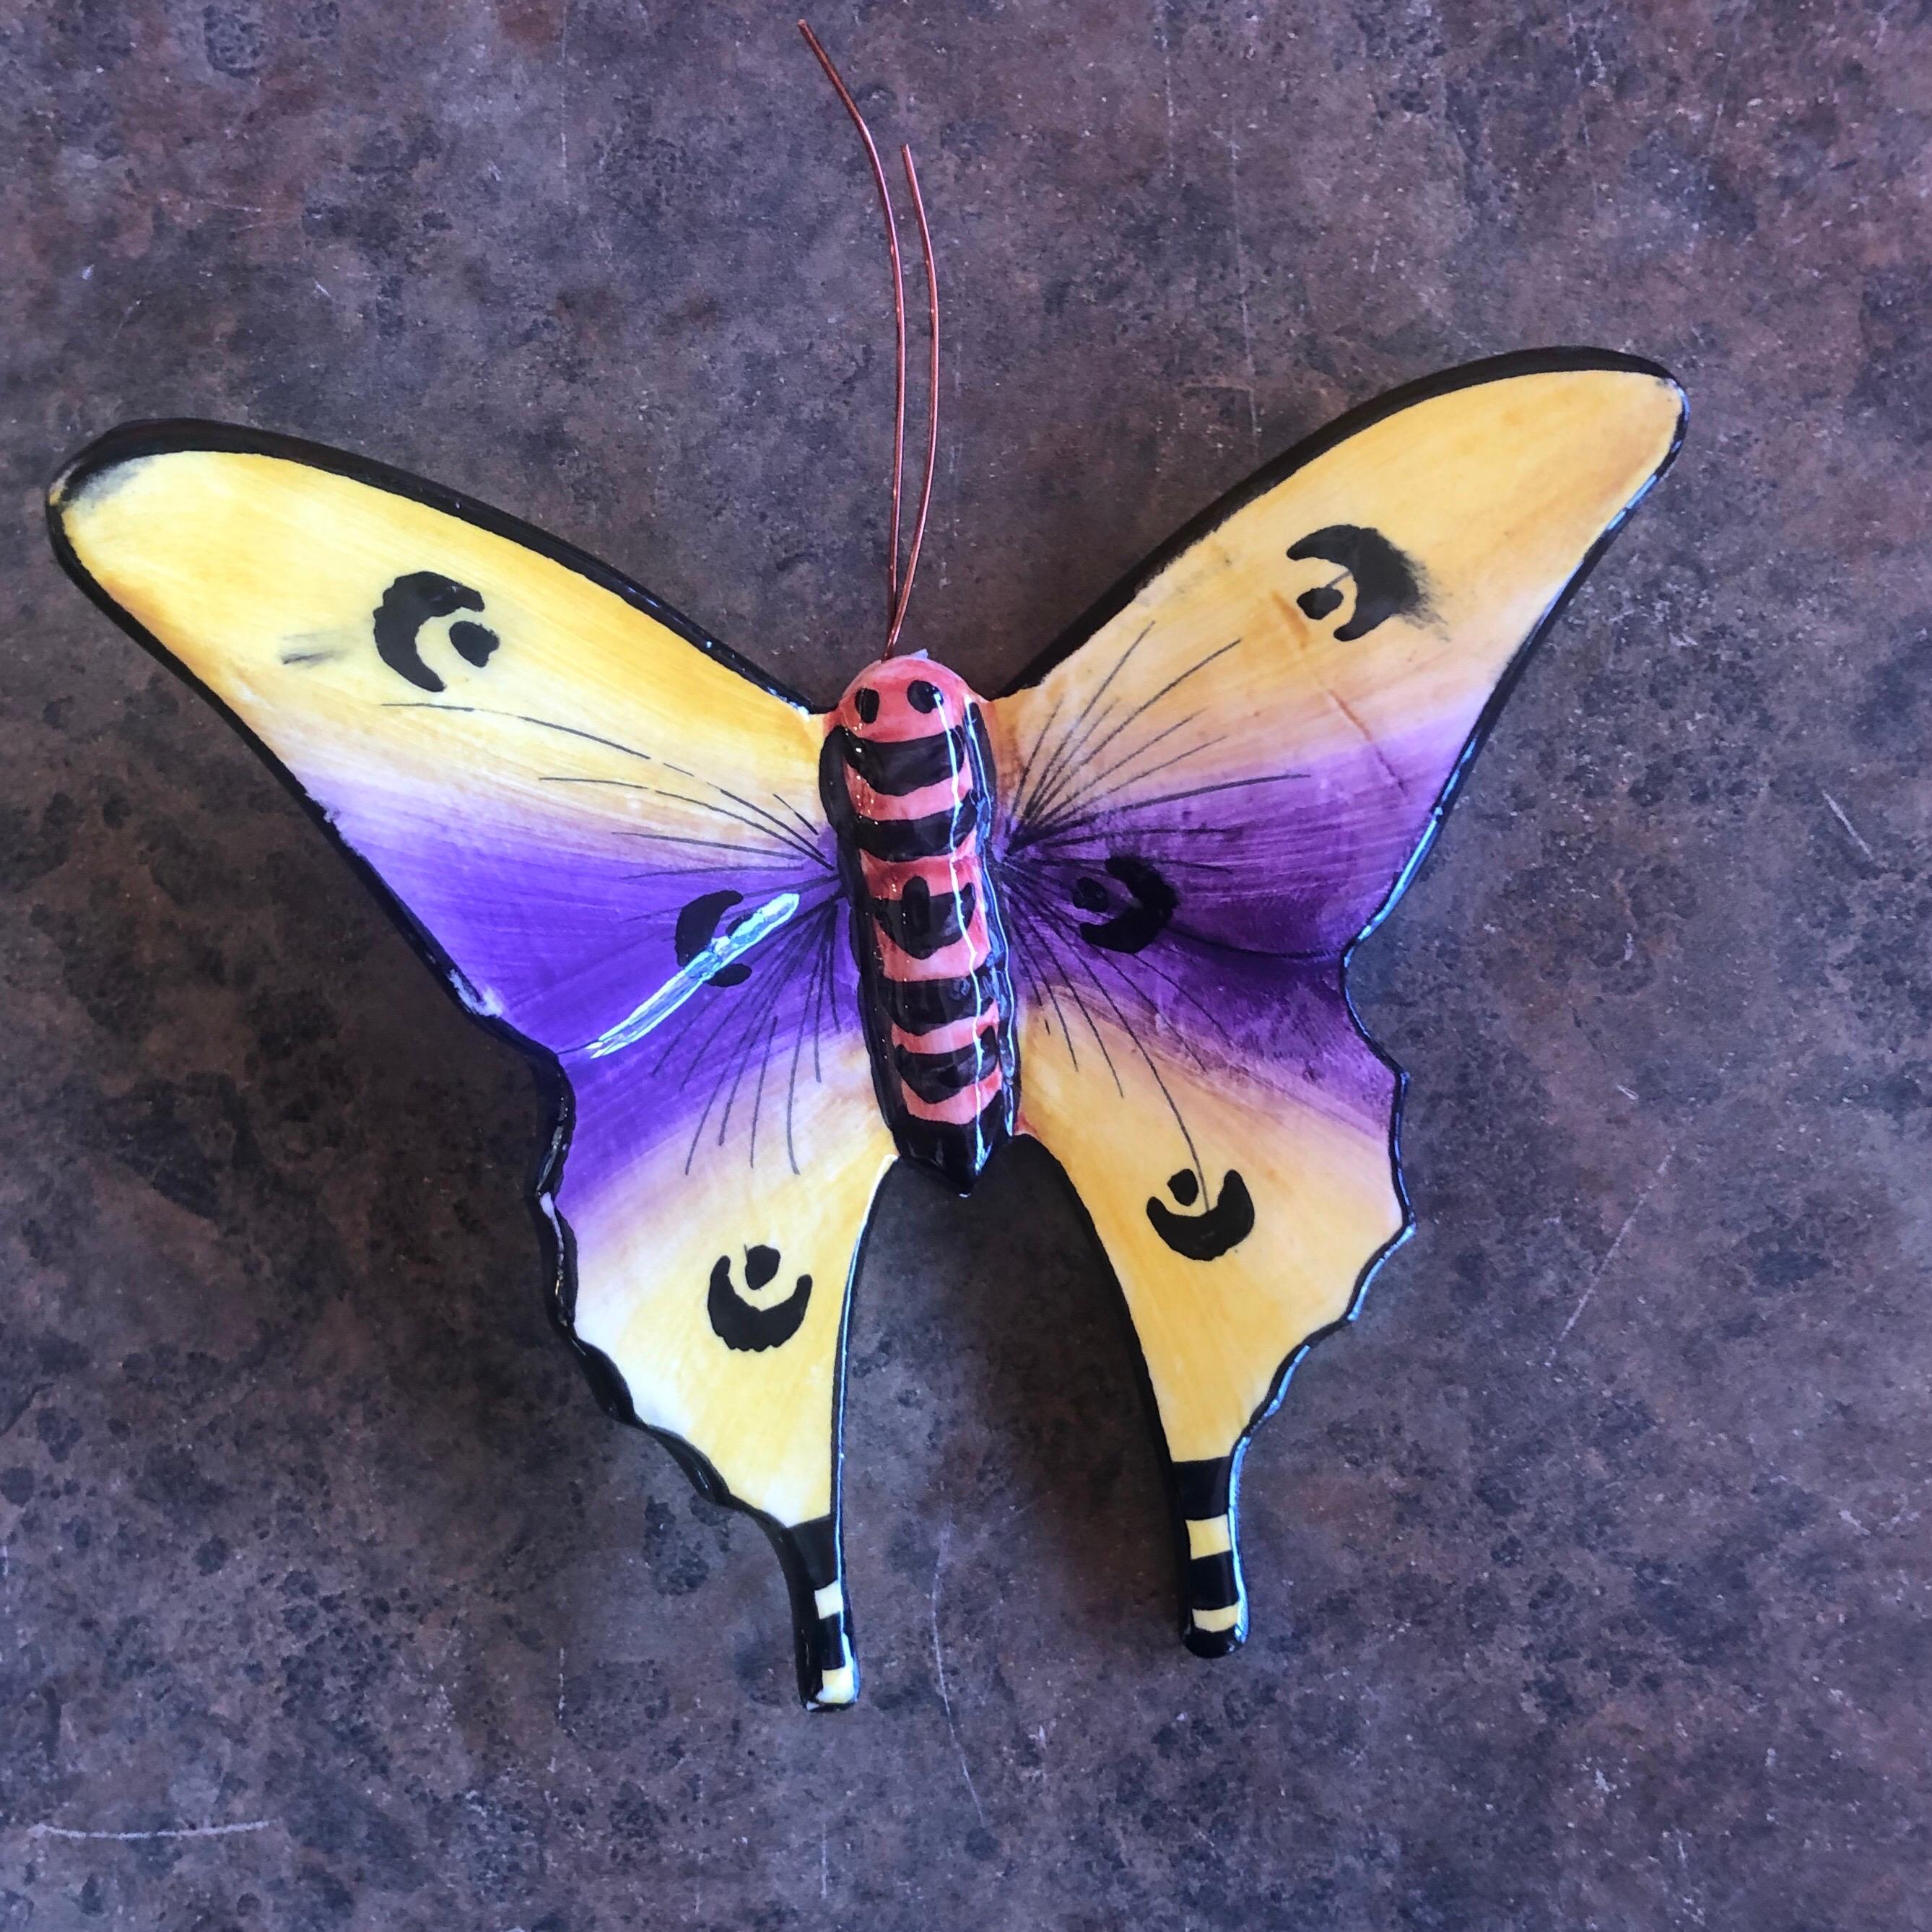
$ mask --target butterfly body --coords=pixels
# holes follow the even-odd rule
[[[881,1111],[900,1152],[932,1168],[963,1195],[1015,1126],[1018,1097],[1017,1046],[1006,935],[988,856],[996,818],[994,760],[976,692],[957,674],[922,657],[878,662],[855,680],[831,717],[821,770],[821,798],[838,839],[841,874],[852,909],[850,935],[858,969],[863,1028]]]

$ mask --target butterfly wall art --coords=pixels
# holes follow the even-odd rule
[[[1558,349],[1470,364],[1347,415],[1219,502],[997,697],[898,644],[932,484],[937,383],[918,516],[900,566],[907,332],[895,230],[898,387],[886,644],[830,711],[818,710],[606,566],[513,518],[374,462],[278,436],[205,422],[136,423],[94,442],[52,486],[50,524],[61,560],[99,605],[203,694],[292,787],[472,1015],[530,1052],[554,1076],[559,1117],[535,1198],[554,1257],[553,1309],[608,1410],[656,1434],[706,1495],[753,1514],[772,1538],[792,1591],[802,1696],[814,1708],[850,1705],[859,1687],[840,1538],[840,1415],[850,1290],[881,1178],[904,1159],[964,1194],[1007,1139],[1034,1136],[1062,1166],[1118,1278],[1138,1343],[1171,1479],[1187,1646],[1220,1655],[1248,1629],[1235,1510],[1241,1455],[1309,1342],[1342,1320],[1408,1222],[1395,1149],[1402,1076],[1357,1023],[1344,985],[1348,956],[1413,876],[1528,650],[1679,446],[1684,400],[1663,370],[1621,354]],[[930,229],[904,154],[926,272],[932,368],[939,352]],[[892,227],[886,172],[865,134],[874,183]]]

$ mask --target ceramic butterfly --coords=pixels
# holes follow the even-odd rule
[[[840,1412],[848,1293],[880,1180],[896,1158],[922,1163],[963,1193],[1006,1138],[1035,1136],[1066,1172],[1120,1282],[1143,1357],[1172,1480],[1189,1647],[1218,1655],[1247,1630],[1234,1510],[1240,1455],[1309,1341],[1348,1316],[1370,1271],[1407,1229],[1394,1138],[1403,1077],[1357,1024],[1344,987],[1347,956],[1412,876],[1528,646],[1678,446],[1684,402],[1664,370],[1617,354],[1558,350],[1469,365],[1348,415],[1219,502],[1010,687],[989,700],[922,654],[869,664],[830,711],[817,710],[616,572],[520,521],[392,470],[319,446],[206,422],[134,424],[90,446],[53,486],[50,520],[62,560],[98,603],[202,692],[291,784],[392,908],[464,1006],[556,1071],[560,1112],[536,1200],[555,1250],[554,1310],[608,1410],[658,1435],[706,1494],[753,1514],[773,1538],[792,1589],[802,1695],[814,1708],[850,1704],[859,1684],[840,1556]]]

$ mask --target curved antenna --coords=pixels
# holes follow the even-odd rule
[[[903,612],[898,571],[902,506],[907,379],[907,335],[902,262],[898,236],[886,174],[874,140],[854,100],[826,50],[808,23],[801,18],[798,26],[860,134],[869,160],[886,226],[893,281],[896,344],[896,411],[891,488],[891,529],[888,554],[886,614],[889,634],[896,636]]]
[[[940,348],[940,312],[934,250],[927,216],[910,146],[902,146],[901,154],[918,224],[928,298],[929,352],[927,447],[919,507],[913,530],[908,556],[883,655],[889,658],[894,652],[908,605],[928,519],[934,477],[938,424]],[[902,404],[900,435],[903,439],[903,406]]]

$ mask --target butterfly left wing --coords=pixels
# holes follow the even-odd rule
[[[94,446],[56,484],[50,512],[57,550],[88,593],[211,700],[287,779],[385,898],[467,1009],[561,1067],[571,1100],[538,1198],[560,1246],[556,1308],[609,1406],[660,1433],[703,1487],[754,1513],[775,1537],[791,1582],[808,1698],[848,1702],[856,1689],[838,1568],[838,1426],[846,1287],[877,1182],[892,1156],[853,1013],[856,986],[830,833],[817,800],[820,721],[641,591],[576,551],[452,494],[339,453],[211,424],[138,425]]]
[[[1625,358],[1565,351],[1457,370],[1346,418],[1208,514],[1070,651],[1058,652],[989,711],[1005,805],[995,865],[1022,1002],[1022,1128],[1042,1140],[1072,1181],[1118,1275],[1139,1340],[1173,1473],[1188,1582],[1186,1640],[1203,1654],[1232,1649],[1246,1630],[1234,1516],[1240,1455],[1309,1340],[1352,1312],[1361,1285],[1407,1226],[1394,1142],[1402,1077],[1358,1028],[1343,986],[1346,954],[1412,876],[1528,644],[1673,453],[1682,430],[1682,395],[1664,372]]]

